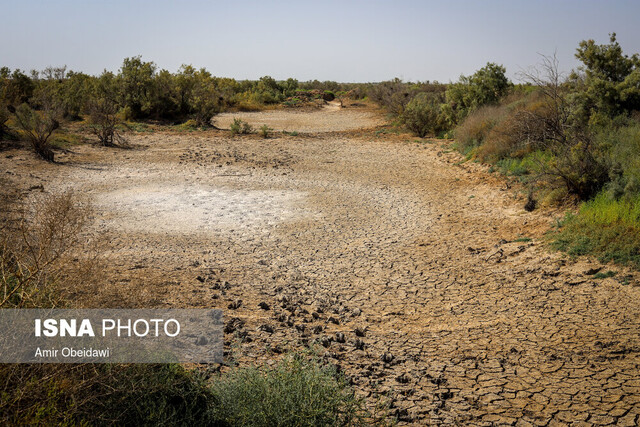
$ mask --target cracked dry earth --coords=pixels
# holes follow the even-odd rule
[[[624,281],[611,278],[596,281],[588,270],[598,266],[590,261],[566,259],[545,249],[542,236],[552,222],[550,213],[526,213],[514,191],[478,164],[464,163],[441,142],[417,143],[410,136],[388,136],[368,130],[323,133],[320,122],[314,133],[261,139],[254,136],[229,138],[226,132],[137,134],[132,150],[106,150],[83,145],[60,157],[63,164],[41,166],[29,176],[28,167],[37,163],[26,153],[13,154],[12,161],[1,159],[11,175],[32,184],[43,181],[47,192],[73,188],[91,196],[97,209],[93,231],[109,239],[108,285],[102,290],[112,306],[224,308],[227,351],[233,346],[239,363],[269,363],[287,350],[313,346],[324,359],[339,366],[372,406],[383,395],[400,424],[431,425],[638,425],[640,410],[640,289],[634,272]],[[348,122],[349,109],[330,114],[344,114]]]

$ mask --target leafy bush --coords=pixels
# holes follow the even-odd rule
[[[629,197],[640,195],[640,124],[632,123],[625,126],[611,128],[611,126],[600,130],[597,137],[599,142],[602,146],[607,148],[610,153],[612,166],[610,172],[610,181],[606,186],[612,198]]]
[[[243,134],[247,134],[252,133],[253,129],[249,123],[238,118],[235,118],[230,126],[231,135]]]
[[[506,77],[506,69],[502,66],[488,62],[486,66],[480,69],[470,76],[461,76],[459,82],[448,86],[446,93],[446,106],[445,111],[450,127],[462,121],[470,112],[484,105],[491,104],[496,104],[501,98],[507,94],[512,85]]]
[[[264,138],[266,139],[269,138],[270,133],[274,130],[265,124],[260,127],[260,135]]]
[[[445,120],[441,111],[441,97],[426,93],[419,93],[407,104],[402,115],[402,120],[408,129],[421,137],[438,134],[440,132],[446,130]]]
[[[214,409],[215,419],[228,425],[247,426],[279,426],[364,425],[368,415],[363,408],[363,403],[356,397],[344,378],[337,374],[334,368],[322,365],[318,362],[294,355],[286,358],[273,368],[246,368],[232,371],[215,379],[212,384],[212,390],[215,400],[220,403]]]
[[[152,62],[143,62],[140,56],[129,58],[125,58],[118,77],[122,105],[126,113],[125,120],[138,119],[148,117],[152,108],[151,103],[152,99],[151,96],[154,92],[154,79],[156,71],[156,65]]]
[[[598,45],[592,40],[581,41],[575,57],[585,65],[582,69],[584,73],[584,89],[579,97],[584,104],[585,110],[602,112],[608,115],[613,116],[635,110],[640,110],[640,58],[637,53],[630,57],[623,54],[622,49],[616,39],[616,33],[611,33],[609,44]],[[574,79],[580,77],[574,74]]]
[[[379,83],[369,86],[367,93],[370,98],[375,102],[386,109],[391,113],[395,115],[402,115],[408,103],[419,93],[425,92],[438,96],[444,92],[445,86],[441,84],[428,82],[422,83],[412,83],[404,82],[397,78],[392,80]]]

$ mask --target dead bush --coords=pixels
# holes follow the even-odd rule
[[[485,142],[490,131],[503,117],[505,113],[504,107],[494,106],[484,106],[469,115],[455,130],[455,138],[465,152]]]
[[[52,162],[54,161],[54,155],[49,142],[50,137],[59,126],[58,115],[55,109],[47,107],[40,111],[35,111],[25,103],[20,105],[15,111],[16,121],[26,138],[30,143],[36,154],[45,160]]]
[[[87,201],[71,192],[57,195],[41,195],[21,204],[14,212],[14,217],[2,222],[2,236],[0,242],[0,308],[40,308],[60,306],[63,302],[60,293],[54,291],[63,280],[66,286],[77,286],[85,282],[94,266],[91,257],[87,258],[86,241],[82,239],[81,233],[88,219],[91,209]]]
[[[92,133],[98,137],[101,145],[105,146],[126,145],[127,141],[119,131],[118,126],[121,122],[118,116],[119,107],[116,102],[103,98],[98,99],[93,99],[88,102],[87,109],[89,116],[89,123]]]
[[[544,128],[540,126],[540,122],[522,119],[531,114],[544,116],[549,114],[545,103],[535,98],[531,98],[523,102],[518,102],[498,108],[497,119],[495,123],[483,137],[483,144],[478,148],[477,155],[480,160],[494,162],[507,157],[515,157],[519,158],[539,148],[539,141],[543,138]]]

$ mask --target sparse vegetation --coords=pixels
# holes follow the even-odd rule
[[[118,115],[118,108],[115,103],[105,98],[90,100],[87,108],[89,115],[89,121],[91,132],[98,137],[101,145],[106,146],[125,145],[127,142],[119,129],[121,121]]]
[[[233,122],[230,126],[231,135],[236,135],[241,134],[241,135],[253,133],[253,129],[249,123],[238,118],[234,118]]]
[[[567,216],[560,224],[559,231],[553,235],[553,246],[574,256],[590,254],[597,256],[602,262],[612,261],[618,263],[640,269],[640,198],[630,199],[612,199],[607,193],[601,193],[594,199],[583,204],[577,214]]]
[[[273,129],[268,126],[265,124],[260,127],[260,134],[263,138],[267,139],[270,135],[273,130]]]
[[[345,380],[333,368],[305,355],[290,355],[273,368],[253,367],[235,368],[208,381],[205,369],[188,370],[176,364],[154,365],[18,365],[6,364],[0,367],[3,382],[0,386],[0,420],[3,424],[128,425],[226,425],[237,426],[260,425],[358,425],[373,420]],[[78,247],[82,229],[90,212],[88,205],[71,192],[57,196],[45,196],[24,207],[19,200],[10,199],[12,214],[2,218],[2,245],[0,249],[0,308],[39,308],[64,306],[67,302],[56,286],[70,279],[65,255]],[[75,277],[85,279],[91,274],[84,270],[76,272]]]
[[[54,159],[54,154],[51,148],[49,140],[55,130],[59,128],[60,123],[54,110],[49,108],[42,111],[36,111],[24,102],[15,111],[16,120],[19,127],[23,134],[30,143],[35,153],[43,159],[53,163]]]

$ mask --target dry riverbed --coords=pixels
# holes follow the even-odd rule
[[[275,111],[232,115],[254,123],[300,133],[296,136],[277,133],[272,138],[232,137],[225,131],[141,133],[131,137],[132,150],[78,146],[59,156],[61,164],[45,165],[23,150],[0,153],[0,168],[9,180],[24,189],[41,183],[47,193],[73,189],[92,198],[96,211],[88,236],[98,236],[106,242],[105,282],[98,292],[79,292],[78,297],[102,306],[185,307],[213,307],[225,310],[227,348],[241,364],[267,362],[285,351],[310,346],[345,372],[371,404],[385,396],[402,422],[421,424],[473,424],[560,425],[574,420],[586,425],[638,425],[640,410],[640,288],[634,275],[624,282],[619,277],[597,280],[587,272],[596,265],[583,259],[577,262],[546,250],[541,242],[553,219],[546,213],[525,213],[522,198],[479,165],[464,162],[441,141],[417,142],[410,136],[387,135],[373,130],[383,119],[367,109],[328,109],[310,113]]]

